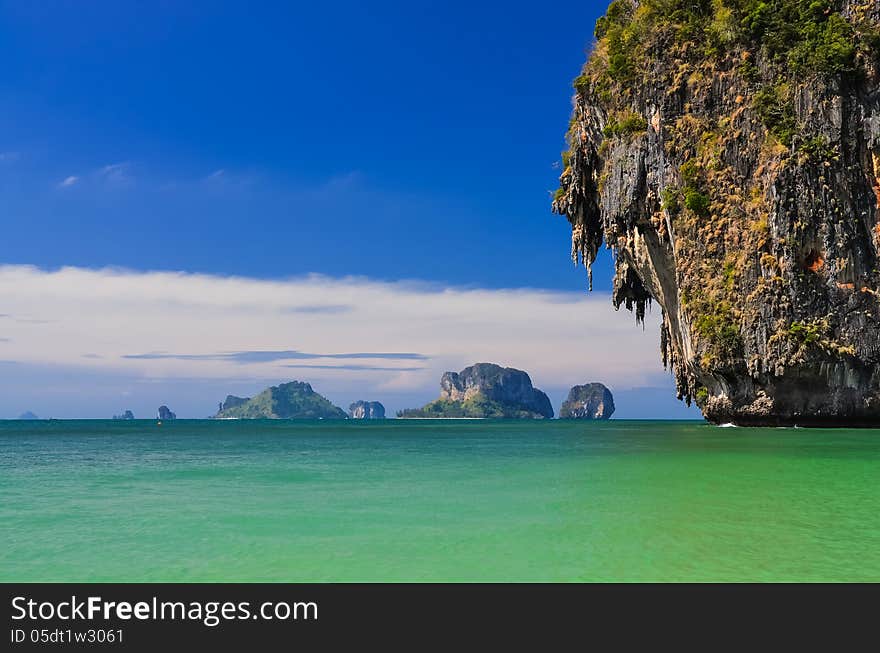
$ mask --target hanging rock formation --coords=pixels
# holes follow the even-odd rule
[[[597,42],[575,84],[576,93],[561,177],[552,207],[572,225],[572,257],[589,268],[602,244],[616,252],[612,302],[632,310],[640,322],[652,300],[662,308],[661,357],[674,373],[679,398],[696,403],[710,421],[742,424],[864,426],[880,424],[880,110],[880,2],[861,0],[616,0],[596,25]]]

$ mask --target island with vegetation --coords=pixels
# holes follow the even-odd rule
[[[215,418],[225,419],[346,419],[348,415],[340,408],[335,406],[327,399],[313,390],[309,383],[293,381],[268,388],[252,398],[247,398],[230,395],[220,405]]]
[[[880,422],[880,122],[880,2],[862,0],[615,0],[595,26],[596,42],[581,73],[574,82],[575,94],[559,186],[551,205],[572,224],[572,258],[590,268],[602,243],[616,251],[612,300],[615,307],[623,305],[641,322],[651,301],[662,309],[660,348],[663,364],[671,366],[680,398],[697,404],[709,421],[761,425],[877,426]]]
[[[398,417],[411,418],[553,418],[553,410],[549,399],[545,393],[533,387],[531,379],[526,372],[512,368],[506,368],[490,363],[478,363],[458,372],[445,372],[441,379],[441,396],[420,409],[407,409],[399,412]]]
[[[608,420],[615,411],[615,406],[612,393],[604,384],[595,382],[572,387],[560,410],[559,419]]]

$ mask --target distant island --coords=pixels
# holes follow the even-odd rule
[[[366,401],[360,400],[349,405],[349,416],[353,419],[385,419],[385,407],[380,402],[374,401]]]
[[[157,416],[159,420],[172,420],[176,419],[176,414],[169,409],[166,405],[163,405],[158,408]]]
[[[298,381],[293,381],[268,388],[252,398],[246,398],[229,395],[220,405],[215,419],[313,419],[321,418],[328,419],[346,419],[347,415],[342,409],[334,405],[327,399],[313,390],[310,384]]]
[[[113,415],[112,420],[131,420],[135,419],[133,412],[130,410],[126,410],[120,415]]]
[[[545,393],[533,387],[530,377],[526,372],[512,368],[505,368],[493,363],[478,363],[458,372],[445,372],[441,378],[441,397],[419,409],[407,409],[399,412],[397,416],[407,418],[450,418],[459,417],[482,418],[501,418],[548,419],[553,417],[553,410],[549,399]]]
[[[608,420],[615,410],[613,396],[609,389],[602,383],[590,383],[583,385],[577,385],[571,388],[567,398],[560,410],[560,419]]]
[[[26,411],[17,418],[20,420],[36,420],[40,419],[36,414],[30,411]]]

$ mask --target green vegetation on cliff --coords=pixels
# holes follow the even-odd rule
[[[421,408],[398,411],[398,417],[409,418],[492,418],[517,419],[540,418],[545,416],[533,411],[491,400],[482,393],[477,393],[463,400],[453,400],[442,398],[433,401]]]
[[[534,387],[528,374],[524,371],[491,363],[477,363],[458,372],[445,372],[441,378],[441,397],[419,409],[409,409],[398,412],[398,417],[423,418],[552,418],[553,410],[547,395]]]
[[[615,0],[595,26],[596,43],[574,85],[576,94],[553,210],[567,217],[572,227],[572,258],[589,269],[602,245],[615,249],[614,305],[632,308],[640,321],[649,302],[658,301],[663,312],[661,358],[672,366],[680,398],[696,401],[711,419],[792,420],[808,411],[825,419],[845,411],[869,422],[880,419],[880,301],[880,52],[880,4],[871,0]]]

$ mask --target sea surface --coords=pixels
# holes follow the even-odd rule
[[[603,423],[546,421],[392,420],[380,422],[182,420],[162,423],[144,421],[0,421],[0,581],[880,581],[880,431],[720,428],[699,422],[612,421]]]

